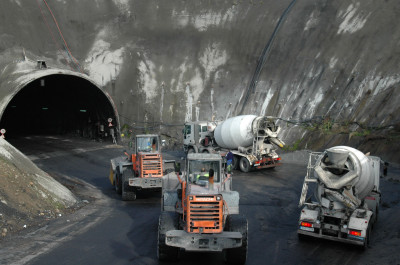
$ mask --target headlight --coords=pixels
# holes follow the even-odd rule
[[[193,200],[193,196],[189,196],[189,200]]]
[[[216,200],[219,201],[221,200],[221,196],[216,196]]]

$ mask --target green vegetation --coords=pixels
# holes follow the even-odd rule
[[[121,134],[123,134],[125,138],[130,139],[131,139],[132,135],[132,130],[131,126],[127,124],[123,124],[121,127]]]
[[[371,134],[371,130],[365,129],[364,129],[361,131],[354,132],[354,134],[352,135],[362,137],[367,136]]]
[[[303,139],[303,138],[300,139],[296,140],[293,145],[285,145],[282,149],[286,151],[295,151],[301,149],[299,148],[301,143]]]

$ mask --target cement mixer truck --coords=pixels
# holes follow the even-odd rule
[[[238,166],[242,172],[247,172],[253,169],[271,168],[280,165],[280,158],[276,152],[275,146],[284,147],[284,142],[278,138],[280,127],[275,124],[275,118],[266,116],[242,115],[218,122],[202,121],[190,122],[186,122],[183,132],[184,142],[184,150],[188,153],[218,153],[223,157],[230,149],[234,156],[233,164],[235,170]]]
[[[383,173],[382,160],[378,157],[368,156],[353,148],[345,146],[337,146],[326,150],[322,153],[310,153],[307,173],[305,177],[299,204],[302,208],[299,221],[298,232],[299,238],[314,237],[332,240],[367,247],[370,239],[371,229],[377,221],[381,196],[379,188],[380,177]],[[315,184],[315,190],[313,196],[308,197],[308,188],[310,184]]]

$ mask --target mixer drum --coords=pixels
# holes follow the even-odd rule
[[[224,148],[232,149],[236,149],[240,146],[245,147],[252,145],[254,135],[252,129],[252,124],[254,120],[258,116],[252,115],[242,115],[227,119],[216,127],[214,133],[215,140],[218,145]]]
[[[353,186],[355,190],[354,194],[358,199],[363,200],[373,190],[375,174],[372,161],[371,162],[372,157],[368,157],[358,150],[347,146],[337,146],[326,150],[326,152],[317,161],[316,166],[315,177],[320,179],[321,182],[326,182],[326,186],[331,185],[333,188],[338,189],[349,185]],[[340,168],[347,168],[349,173],[345,174],[341,172]]]

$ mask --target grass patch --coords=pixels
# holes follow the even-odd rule
[[[299,150],[300,145],[303,139],[299,139],[297,140],[292,144],[294,145],[285,145],[282,149],[285,151],[295,151]]]

